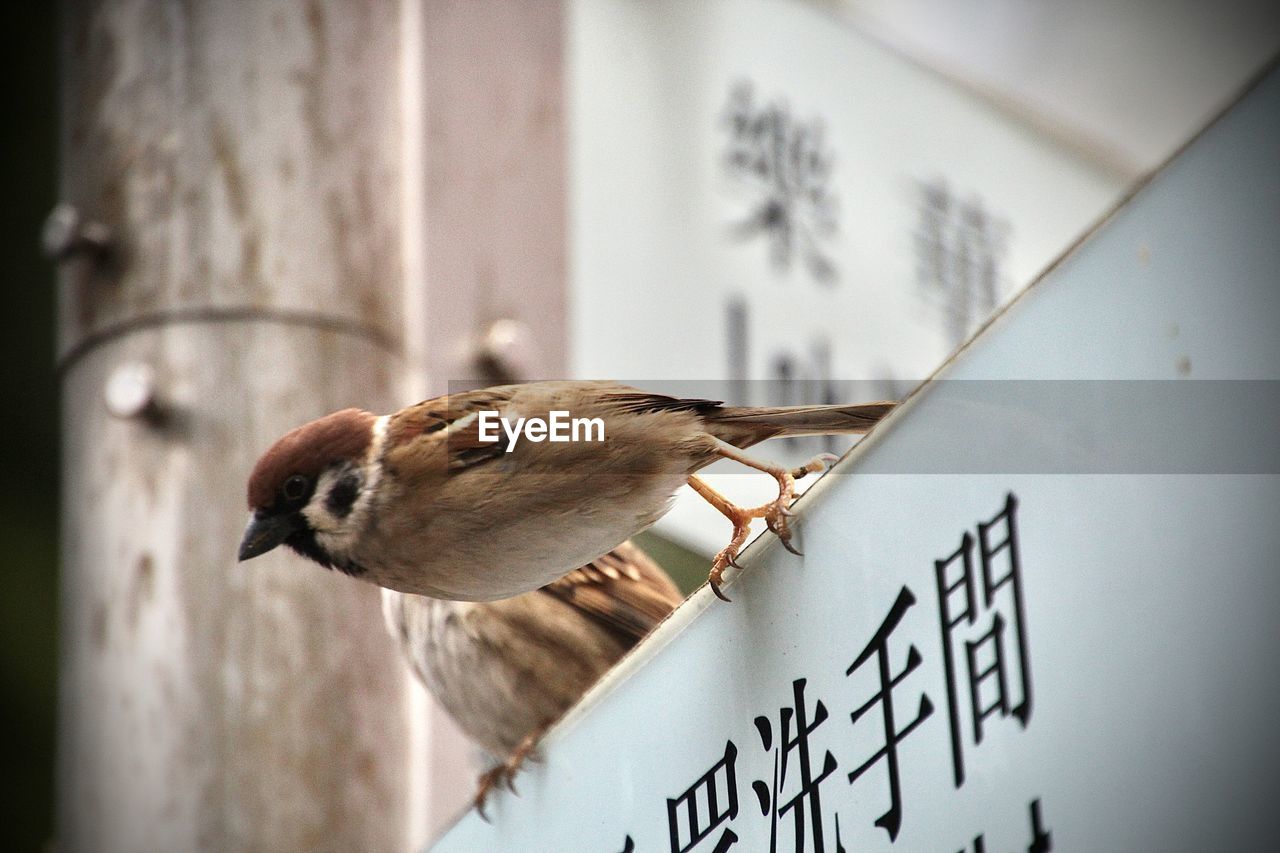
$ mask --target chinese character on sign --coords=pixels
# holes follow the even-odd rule
[[[957,346],[996,308],[1002,283],[998,265],[1005,251],[1008,224],[988,214],[979,198],[957,199],[944,179],[921,182],[919,189],[920,220],[914,235],[917,259],[917,278],[924,295],[940,301],[950,342]]]
[[[771,721],[765,716],[756,717],[755,723],[763,749],[773,753],[772,785],[758,780],[751,783],[763,815],[770,817],[770,852],[777,851],[778,821],[790,813],[793,823],[796,853],[805,853],[805,838],[812,836],[814,853],[825,853],[824,830],[820,791],[821,783],[837,769],[837,763],[830,750],[825,753],[820,774],[814,777],[809,741],[810,735],[829,717],[825,705],[819,700],[815,703],[812,720],[808,716],[804,696],[806,678],[793,681],[794,706],[780,709],[780,736],[775,749]],[[835,853],[845,853],[840,839],[839,818],[835,817]],[[784,802],[780,801],[780,794],[788,789],[788,779],[795,782],[795,793]]]
[[[849,676],[874,656],[876,660],[879,688],[872,698],[849,715],[855,725],[866,712],[879,704],[884,727],[884,744],[863,764],[848,774],[850,785],[881,759],[885,759],[889,781],[890,804],[889,810],[875,820],[874,824],[886,830],[891,841],[896,840],[900,828],[902,813],[897,745],[933,712],[933,704],[922,691],[916,718],[900,729],[896,727],[893,690],[922,663],[920,655],[914,644],[909,646],[906,662],[902,670],[895,675],[891,673],[888,644],[891,635],[907,610],[917,601],[909,589],[904,585],[884,621],[868,644],[846,671]]]
[[[1031,840],[1026,849],[1026,853],[1052,853],[1052,835],[1044,829],[1042,820],[1040,799],[1036,798],[1029,804],[1029,815],[1031,826]],[[973,839],[972,853],[986,853],[986,846],[984,834],[980,834]],[[968,853],[965,849],[957,853]]]
[[[982,743],[986,722],[992,717],[1014,716],[1025,729],[1032,711],[1032,693],[1017,533],[1017,498],[1010,492],[1002,510],[988,522],[977,524],[977,540],[966,531],[956,552],[935,562],[935,578],[938,593],[955,788],[964,784],[964,738],[962,705],[966,707],[974,744]],[[963,647],[963,694],[957,685],[957,651]]]
[[[817,280],[828,284],[837,278],[837,270],[820,245],[837,233],[837,201],[830,187],[833,158],[824,143],[824,126],[818,118],[804,122],[794,119],[784,101],[757,105],[751,83],[741,81],[732,88],[726,113],[729,137],[725,159],[727,170],[735,185],[749,193],[751,206],[747,217],[736,224],[734,231],[745,240],[762,234],[769,242],[773,262],[778,269],[788,270],[797,255]]]
[[[1005,718],[1014,717],[1024,729],[1030,721],[1033,703],[1018,523],[1019,501],[1008,492],[1000,510],[963,533],[956,551],[934,562],[954,783],[957,789],[965,782],[965,751],[982,744],[990,732]],[[769,821],[769,853],[847,853],[842,843],[838,796],[847,789],[837,783],[835,802],[828,786],[825,814],[822,785],[844,764],[822,746],[831,733],[817,733],[830,717],[827,705],[817,697],[806,698],[807,678],[796,678],[791,682],[792,703],[753,720],[764,755],[772,759],[772,770],[755,768],[753,755],[745,774],[764,776],[750,783],[762,816]],[[927,690],[908,680],[923,662],[919,649],[899,628],[918,599],[905,584],[865,646],[844,672],[857,696],[871,696],[849,714],[861,764],[845,774],[851,786],[882,765],[888,786],[888,808],[873,821],[894,842],[898,841],[904,815],[900,746],[935,710]],[[682,793],[666,800],[670,853],[729,853],[745,835],[748,847],[763,849],[763,831],[754,837],[739,819],[738,746],[726,739],[723,754]],[[1040,799],[1029,802],[1030,840],[1026,853],[1050,853],[1053,840],[1042,820]],[[987,853],[985,836],[972,836],[972,853]],[[636,845],[628,834],[621,853],[635,853]],[[937,764],[927,772],[936,779]]]
[[[736,772],[737,747],[727,740],[723,757],[694,784],[676,798],[667,800],[668,825],[671,853],[690,853],[720,825],[734,819],[738,811]],[[716,853],[723,853],[739,840],[731,828],[725,827],[713,848],[706,848]]]

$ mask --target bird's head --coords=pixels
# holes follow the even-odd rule
[[[369,458],[378,419],[374,414],[357,409],[344,409],[299,427],[280,438],[257,462],[248,482],[248,501],[251,517],[238,551],[240,562],[262,555],[282,544],[326,567],[339,569],[349,574],[359,574],[364,570],[351,559],[351,552],[367,511],[376,461]]]

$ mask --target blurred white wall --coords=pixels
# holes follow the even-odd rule
[[[1218,111],[1261,66],[1280,51],[1280,5],[1272,0],[1071,0],[1067,3],[1042,0],[820,0],[817,5],[830,7],[906,53],[1006,97],[1070,134],[1116,164],[1143,171],[1156,167]]]

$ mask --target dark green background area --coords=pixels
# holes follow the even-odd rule
[[[59,487],[57,389],[54,371],[54,269],[39,250],[42,221],[53,205],[56,183],[56,17],[52,3],[17,3],[0,13],[4,57],[9,70],[5,101],[8,113],[1,126],[4,200],[0,204],[0,243],[2,258],[0,379],[6,414],[0,441],[3,451],[0,496],[0,796],[7,816],[0,846],[17,851],[46,849],[52,836],[58,492]]]

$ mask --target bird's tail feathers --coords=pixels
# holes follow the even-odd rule
[[[866,433],[894,408],[896,403],[892,401],[842,405],[819,405],[784,407],[724,407],[706,417],[714,433],[723,440],[742,447],[773,437]]]

